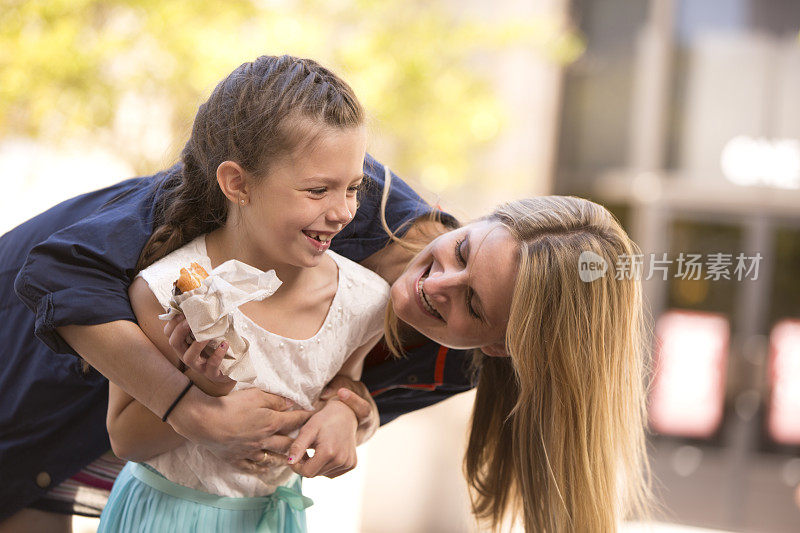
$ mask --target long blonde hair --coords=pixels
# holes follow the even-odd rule
[[[526,531],[613,532],[625,516],[646,516],[650,493],[650,473],[646,453],[645,424],[645,338],[641,285],[637,277],[616,269],[620,257],[637,255],[638,249],[611,214],[600,205],[580,198],[552,196],[511,202],[498,207],[489,218],[505,226],[520,244],[519,265],[505,341],[511,358],[491,358],[476,350],[475,363],[480,370],[464,469],[470,487],[474,514],[497,530],[507,516],[522,518]],[[598,255],[608,266],[604,276],[586,282],[581,280],[578,257],[586,250]]]

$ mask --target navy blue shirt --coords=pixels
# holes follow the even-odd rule
[[[0,363],[0,521],[29,504],[111,448],[105,426],[108,388],[106,379],[92,368],[84,370],[79,357],[55,330],[64,325],[89,325],[121,320],[136,321],[126,293],[136,274],[135,266],[141,251],[154,228],[154,206],[164,180],[181,169],[177,165],[152,177],[135,178],[63,202],[0,237],[0,320],[3,342]],[[371,356],[362,378],[374,396],[383,424],[401,415],[437,402],[471,387],[466,352],[443,348],[432,342],[408,350],[408,357],[396,360],[386,356],[379,346]],[[385,246],[389,240],[380,222],[380,199],[384,181],[384,167],[368,155],[363,168],[369,181],[354,220],[333,239],[332,250],[359,262]],[[401,236],[405,223],[431,212],[431,208],[409,187],[394,175],[386,211],[387,224]]]

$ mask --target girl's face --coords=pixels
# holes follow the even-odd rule
[[[255,253],[273,268],[284,265],[305,268],[318,265],[324,252],[329,248],[331,238],[353,219],[356,209],[356,193],[363,179],[363,165],[366,148],[366,131],[364,127],[343,129],[331,129],[325,132],[309,147],[274,162],[267,176],[252,189],[247,204],[242,210],[241,219],[249,247],[255,247]]]
[[[483,220],[473,223],[440,236],[433,241],[412,260],[391,288],[392,305],[398,317],[424,335],[445,346],[462,349],[481,348],[489,355],[505,355],[504,343],[517,269],[518,244],[505,227],[496,222]]]

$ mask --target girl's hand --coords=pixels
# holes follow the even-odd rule
[[[366,386],[362,382],[353,380],[341,374],[334,377],[323,390],[319,400],[325,401],[333,399],[338,399],[350,407],[358,419],[358,428],[356,434],[357,444],[361,444],[370,438],[380,426],[380,421],[377,406]]]
[[[291,468],[297,473],[305,477],[314,477],[318,475],[334,478],[353,469],[357,465],[356,444],[356,433],[358,421],[352,409],[339,400],[330,400],[321,410],[310,418],[300,431],[297,438],[289,449],[288,455]],[[307,448],[315,449],[313,457],[309,457],[306,453]]]
[[[210,353],[206,348],[209,341],[200,342],[192,340],[190,328],[188,323],[183,315],[178,315],[166,323],[164,327],[164,333],[169,339],[169,343],[179,356],[182,362],[195,372],[203,376],[213,383],[230,384],[235,382],[221,373],[220,366],[228,347],[227,343],[222,343],[217,349]],[[192,343],[186,342],[191,339]]]

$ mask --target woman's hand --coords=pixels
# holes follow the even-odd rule
[[[209,448],[215,455],[245,471],[261,471],[277,464],[286,464],[285,456],[294,440],[285,435],[301,427],[314,414],[308,410],[288,410],[292,403],[283,398],[254,388],[236,391],[221,397],[208,396],[196,387],[192,387],[170,415],[168,420],[177,433],[191,441]],[[351,411],[350,416],[355,419]]]
[[[203,376],[213,383],[224,384],[234,384],[233,380],[221,373],[220,366],[228,347],[227,343],[223,342],[217,349],[210,353],[206,348],[210,340],[200,342],[193,340],[188,323],[183,315],[178,315],[167,322],[164,328],[164,333],[169,339],[169,344],[179,356],[182,362],[195,372]]]

